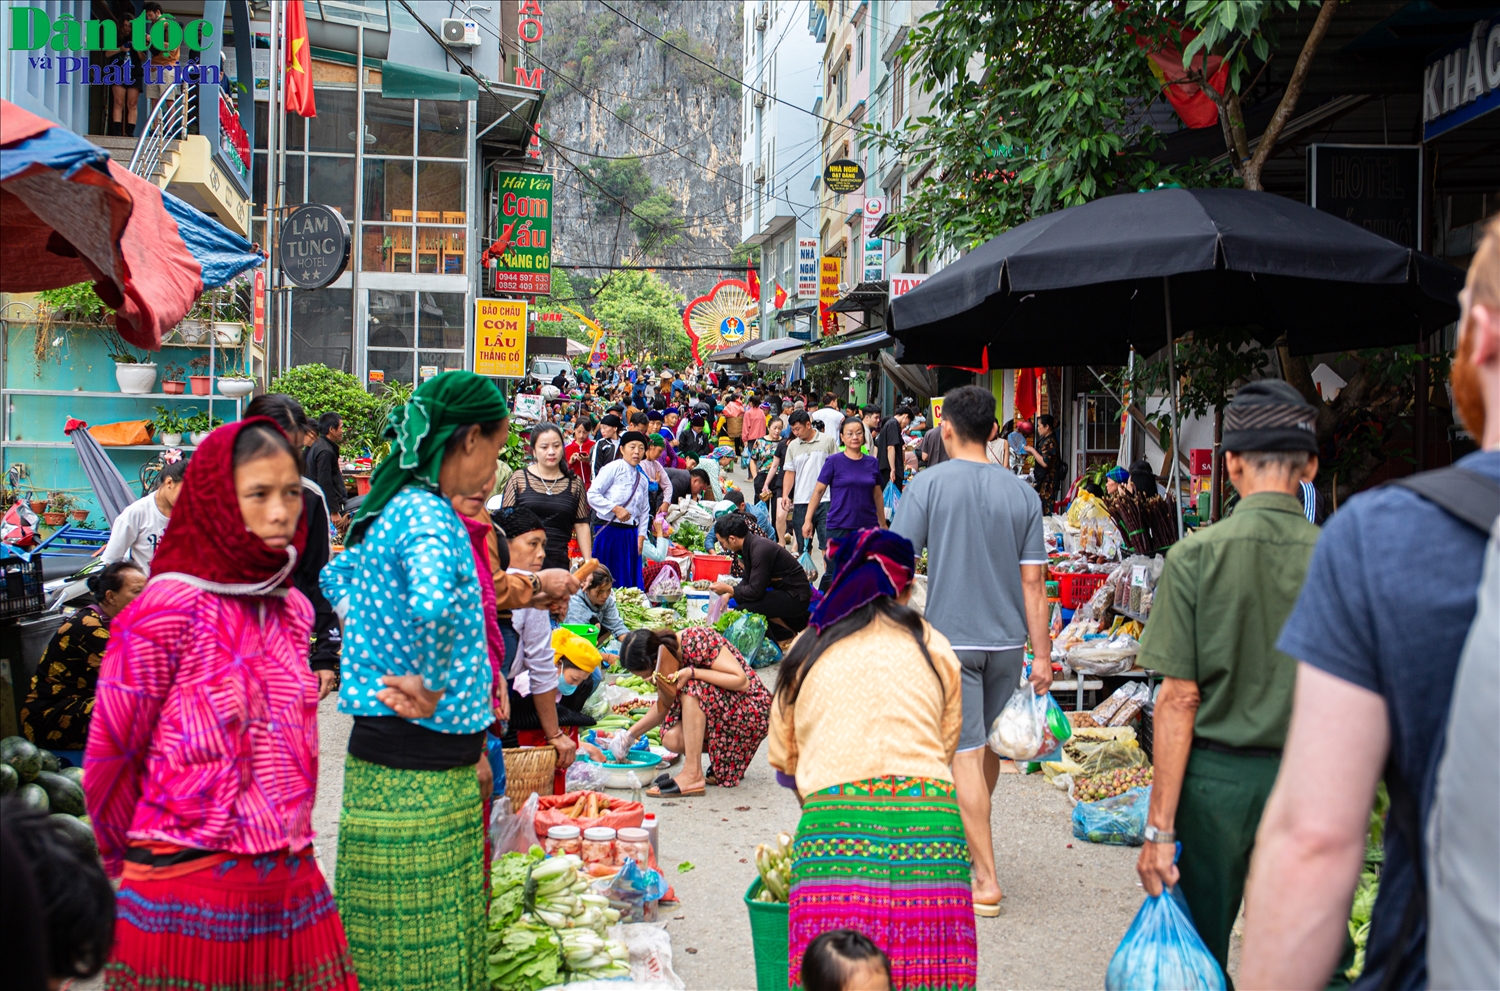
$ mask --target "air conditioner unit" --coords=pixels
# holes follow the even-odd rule
[[[755,17],[754,26],[756,31],[763,32],[767,30],[768,24],[768,13],[763,7]]]
[[[767,101],[767,97],[765,93],[761,91],[757,91],[754,93],[753,102],[755,107],[764,107]]]
[[[764,166],[756,166],[754,173],[754,181],[757,183],[763,183],[766,178]]]
[[[446,18],[441,21],[441,35],[444,41],[450,45],[468,47],[478,47],[481,43],[479,25],[473,20],[454,18]]]

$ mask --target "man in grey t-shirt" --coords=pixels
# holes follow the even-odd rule
[[[953,765],[955,785],[972,858],[972,890],[977,915],[997,916],[1000,897],[990,830],[991,795],[998,780],[999,758],[984,745],[988,730],[1020,681],[1028,634],[1039,658],[1029,682],[1038,695],[1049,691],[1052,679],[1045,580],[1046,554],[1040,505],[1032,488],[1008,470],[988,462],[986,447],[995,432],[994,395],[974,385],[948,392],[943,404],[942,439],[950,460],[916,475],[902,496],[893,529],[928,551],[927,620],[947,637],[962,663],[963,724]]]

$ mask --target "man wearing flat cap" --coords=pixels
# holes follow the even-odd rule
[[[1145,841],[1136,866],[1145,889],[1155,895],[1166,885],[1180,884],[1198,932],[1222,967],[1226,968],[1231,929],[1238,914],[1258,824],[1279,768],[1293,702],[1297,663],[1274,644],[1299,595],[1320,530],[1305,517],[1300,485],[1315,478],[1318,464],[1314,409],[1284,380],[1261,380],[1242,386],[1224,412],[1225,470],[1241,498],[1232,516],[1187,537],[1168,552],[1137,663],[1166,676],[1154,709],[1154,775]],[[1177,841],[1183,846],[1179,861],[1172,863]]]

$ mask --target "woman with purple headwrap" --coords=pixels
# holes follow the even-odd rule
[[[829,564],[835,577],[781,666],[771,712],[769,757],[781,783],[796,790],[804,809],[795,840],[789,902],[789,981],[792,988],[802,987],[801,960],[809,942],[828,930],[855,929],[872,939],[889,957],[893,989],[975,987],[977,958],[969,856],[950,768],[961,728],[961,664],[946,638],[908,606],[915,561],[912,543],[889,529],[862,529],[834,545]]]

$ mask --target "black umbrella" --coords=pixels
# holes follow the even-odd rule
[[[893,301],[890,317],[906,363],[1015,367],[1067,364],[1123,364],[1131,347],[1146,354],[1161,349],[1170,335],[1228,327],[1255,327],[1266,344],[1286,333],[1292,352],[1303,354],[1410,343],[1456,319],[1463,272],[1336,217],[1273,194],[1231,189],[1171,189],[1113,196],[1043,216],[1000,235]]]

